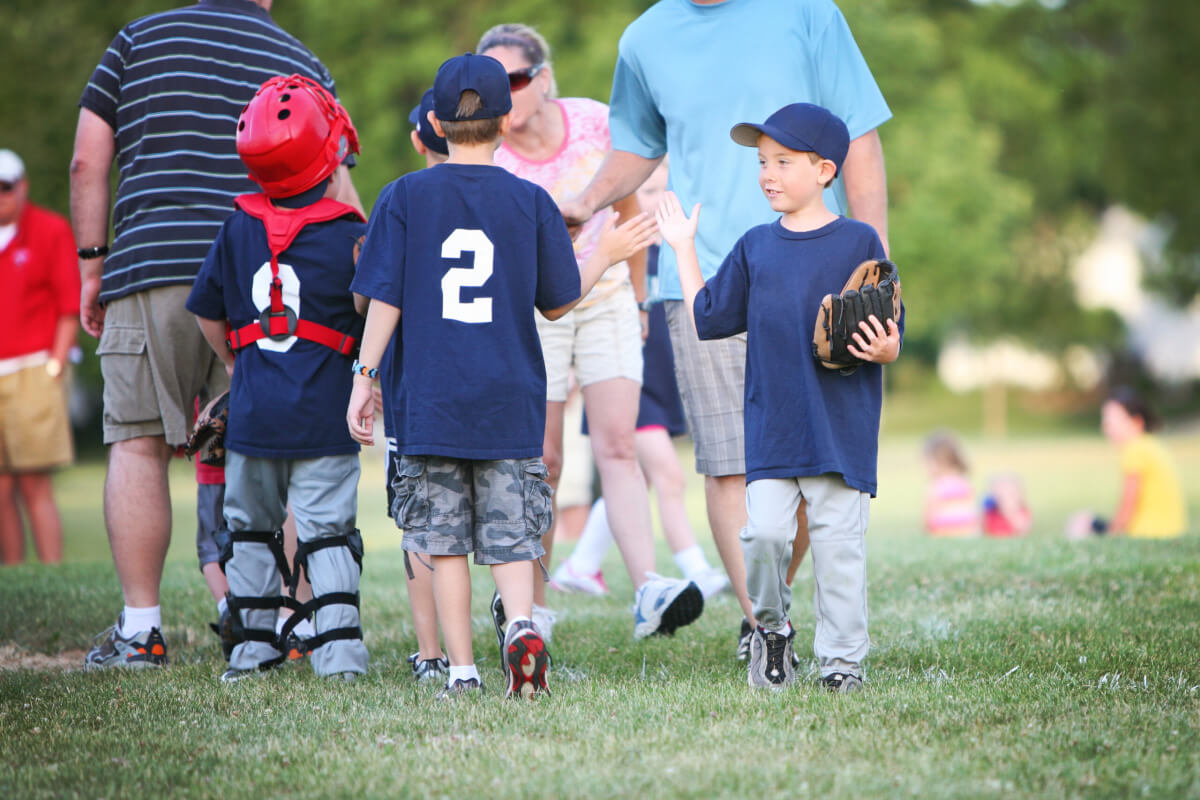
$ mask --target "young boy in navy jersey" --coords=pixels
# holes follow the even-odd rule
[[[535,307],[550,320],[563,316],[610,265],[647,246],[654,226],[644,215],[614,229],[610,223],[597,253],[578,269],[567,228],[549,193],[493,164],[493,154],[508,126],[511,106],[508,77],[499,61],[467,53],[443,63],[434,83],[435,131],[447,138],[448,162],[398,178],[383,190],[372,213],[352,290],[371,299],[347,417],[351,434],[361,443],[372,443],[372,383],[389,339],[403,344],[403,357],[384,381],[386,402],[391,402],[399,453],[393,510],[407,552],[432,561],[437,608],[450,659],[450,673],[440,697],[446,698],[482,688],[472,652],[468,553],[489,566],[508,615],[502,651],[507,697],[548,693],[546,644],[532,623],[533,575],[528,563],[544,554],[540,539],[551,524],[550,493],[541,456],[545,422],[545,370],[533,315]]]
[[[316,674],[351,679],[367,670],[367,654],[360,627],[358,595],[363,542],[355,526],[359,447],[346,433],[337,414],[350,397],[350,358],[363,327],[348,286],[354,274],[354,248],[366,229],[357,210],[331,199],[335,171],[350,152],[358,152],[357,135],[347,113],[327,91],[308,79],[296,75],[267,80],[243,111],[238,123],[237,151],[263,193],[237,197],[237,211],[224,223],[196,279],[186,307],[195,314],[208,342],[232,371],[229,418],[226,434],[226,490],[223,515],[232,540],[226,566],[236,641],[223,681],[232,682],[283,662],[283,645],[294,623],[315,612],[311,659]],[[292,583],[302,565],[315,595],[277,635],[274,623],[277,609],[287,603],[281,593],[281,574]],[[281,529],[289,503],[296,521],[299,544],[294,566],[285,563]]]
[[[863,324],[850,351],[867,362],[849,374],[825,369],[809,354],[817,310],[823,295],[838,292],[861,261],[886,257],[880,239],[870,226],[831,213],[821,195],[843,165],[850,139],[844,122],[821,106],[802,103],[783,107],[760,125],[742,123],[730,131],[735,143],[758,149],[759,183],[773,210],[783,213],[778,221],[747,230],[706,285],[701,276],[694,241],[700,206],[696,205],[689,220],[675,195],[669,192],[657,212],[662,236],[676,251],[685,302],[701,339],[716,339],[748,331],[745,401],[748,524],[741,534],[747,570],[748,591],[758,625],[751,638],[749,684],[756,688],[780,688],[795,681],[792,644],[795,633],[789,620],[791,593],[786,576],[797,528],[796,511],[801,500],[806,500],[815,582],[816,629],[814,647],[824,685],[835,691],[848,692],[862,688],[862,662],[868,650],[865,543],[869,498],[875,495],[878,430],[882,398],[882,366],[899,355],[903,325],[888,319],[886,327],[873,315]]]
[[[432,585],[432,572],[426,562],[416,558],[405,559],[408,594],[418,648],[408,659],[415,679],[421,682],[439,680],[444,681],[448,674],[449,663],[439,643],[436,607]],[[409,113],[408,120],[413,126],[410,136],[414,149],[423,157],[426,169],[445,161],[449,153],[446,140],[435,132],[428,117],[433,108],[433,90],[428,88],[419,102]],[[388,402],[383,410],[387,456],[387,514],[391,517],[395,494],[392,486],[400,459],[393,420],[393,402]],[[389,345],[380,365],[382,375],[392,374],[399,345],[394,339]]]

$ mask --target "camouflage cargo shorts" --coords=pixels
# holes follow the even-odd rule
[[[474,554],[476,564],[500,564],[537,559],[545,553],[540,540],[552,523],[551,490],[546,480],[548,470],[540,458],[476,461],[437,456],[393,455],[391,514],[397,525],[404,530],[402,545],[405,551],[442,556]]]

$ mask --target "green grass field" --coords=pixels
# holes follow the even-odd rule
[[[92,635],[111,624],[121,602],[104,535],[100,498],[103,466],[88,463],[61,474],[57,484],[68,529],[67,564],[53,569],[29,564],[0,572],[0,797],[109,796],[148,792],[175,796],[286,797],[774,797],[782,794],[871,797],[1200,797],[1200,433],[1170,437],[1192,503],[1190,535],[1166,543],[1108,539],[1070,544],[1061,535],[1063,520],[1078,507],[1112,510],[1118,486],[1116,451],[1095,436],[967,440],[977,486],[993,471],[1017,471],[1027,482],[1037,527],[1026,540],[931,541],[919,532],[924,479],[918,438],[885,438],[869,539],[872,650],[865,693],[844,697],[828,695],[809,676],[785,693],[752,693],[732,649],[741,613],[728,594],[710,602],[702,619],[673,638],[633,642],[629,583],[614,552],[606,566],[611,598],[552,597],[561,614],[554,638],[553,698],[532,704],[505,702],[486,603],[492,589],[485,570],[476,571],[476,652],[488,692],[452,705],[434,702],[434,688],[414,685],[404,657],[416,647],[407,610],[398,535],[383,515],[381,462],[366,458],[359,519],[369,547],[362,587],[364,625],[373,663],[368,677],[349,685],[318,680],[306,665],[226,687],[217,681],[223,662],[207,623],[215,612],[193,561],[194,503],[189,465],[175,464],[176,534],[164,583],[165,628],[173,666],[149,673],[84,673],[55,667],[78,662]],[[801,654],[811,651],[811,578],[804,566],[797,581],[795,617]],[[693,523],[712,558],[698,480],[690,494]],[[675,572],[665,547],[660,547],[660,570]]]

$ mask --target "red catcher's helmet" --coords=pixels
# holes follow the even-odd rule
[[[357,133],[347,113],[331,94],[316,82],[300,74],[287,77],[279,76],[266,80],[243,110],[238,121],[236,140],[237,152],[248,169],[251,178],[271,197],[286,197],[298,194],[316,185],[333,173],[349,153],[359,153]]]

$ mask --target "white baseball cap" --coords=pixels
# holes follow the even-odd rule
[[[23,162],[17,154],[9,149],[0,149],[0,181],[7,183],[14,183],[21,179],[25,174],[25,168]]]

